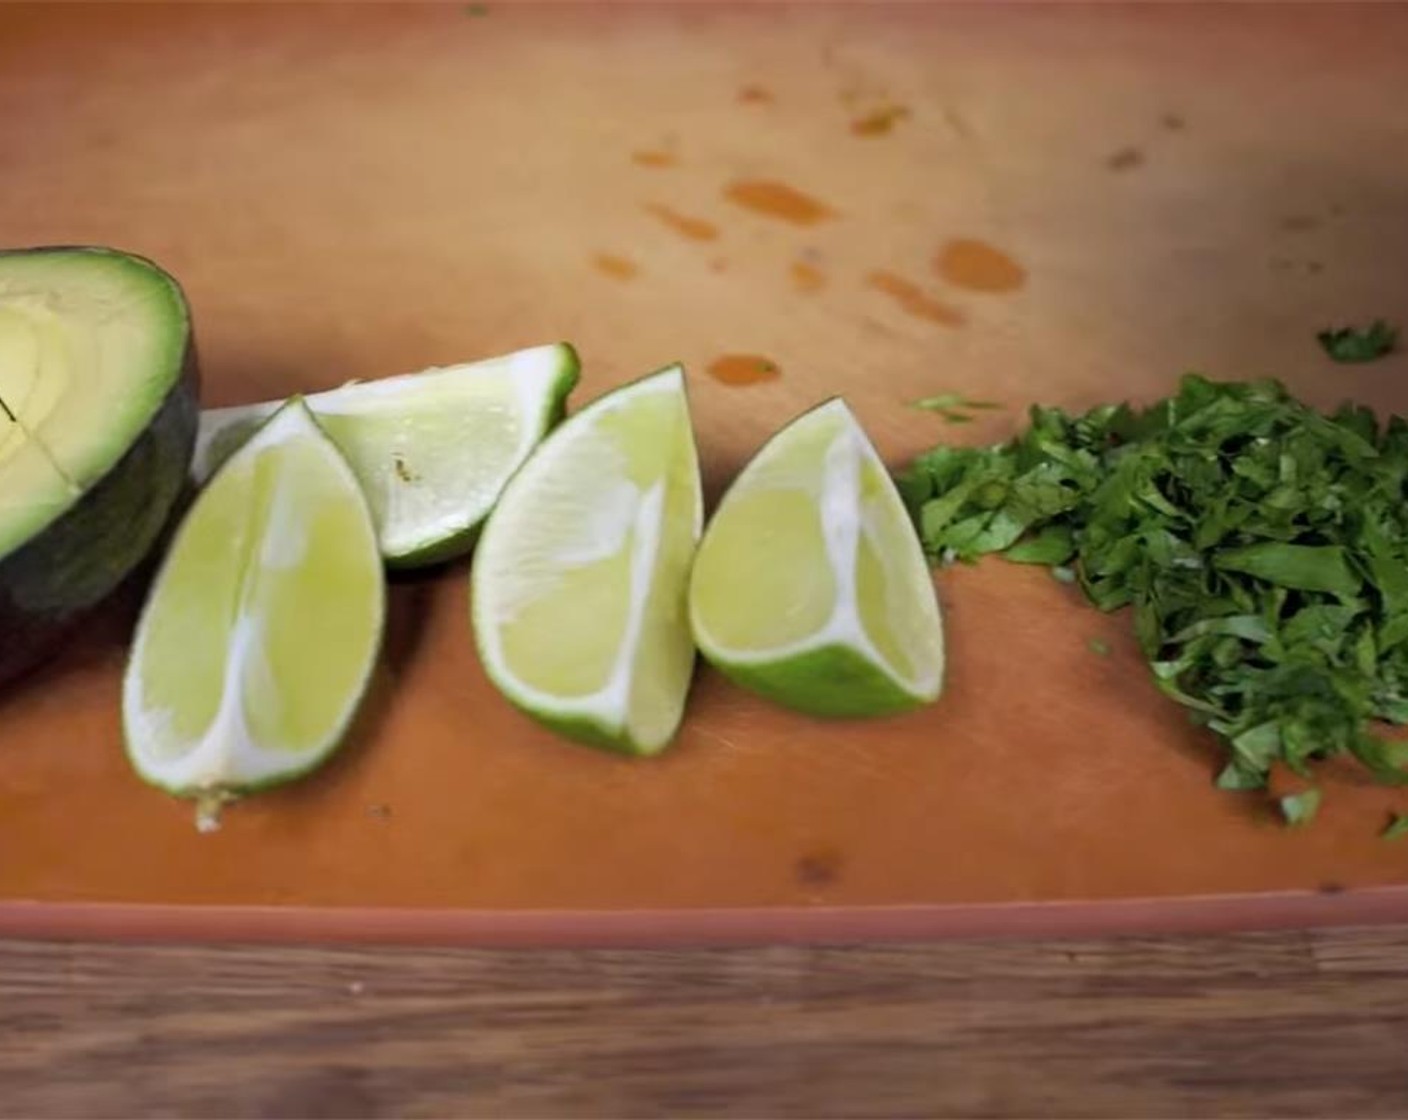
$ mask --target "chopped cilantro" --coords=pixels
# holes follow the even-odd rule
[[[1408,422],[1393,416],[1383,425],[1370,409],[1347,404],[1328,416],[1301,404],[1276,381],[1220,383],[1189,374],[1174,395],[1143,409],[1112,403],[1081,414],[1034,406],[1027,429],[1009,443],[979,448],[939,446],[917,458],[898,481],[927,551],[937,562],[970,561],[988,552],[1049,567],[1057,579],[1077,582],[1099,610],[1131,607],[1135,633],[1158,688],[1220,737],[1228,758],[1216,784],[1223,789],[1265,789],[1273,765],[1307,777],[1315,763],[1333,756],[1351,755],[1384,783],[1408,783],[1408,747],[1374,735],[1373,722],[1408,723]],[[1289,819],[1308,820],[1318,795],[1281,804]]]
[[[1395,813],[1380,835],[1383,840],[1392,840],[1408,835],[1408,814]]]
[[[1332,328],[1320,331],[1316,336],[1326,353],[1334,360],[1343,363],[1360,363],[1374,360],[1395,350],[1398,331],[1381,319],[1374,321],[1370,326],[1361,330],[1353,327]]]

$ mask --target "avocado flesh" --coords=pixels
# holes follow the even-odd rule
[[[150,551],[176,504],[189,466],[196,428],[198,379],[186,302],[174,280],[150,262],[108,249],[62,248],[0,252],[0,682],[38,660],[91,608],[107,597]]]
[[[0,443],[0,489],[10,497],[0,509],[0,557],[15,549],[111,469],[154,416],[178,374],[187,332],[185,305],[165,275],[122,254],[75,250],[0,255],[0,395],[9,429]]]
[[[51,456],[14,421],[7,416],[0,416],[0,553],[11,551],[16,543],[21,543],[61,515],[73,502],[76,492],[72,484],[55,465]]]

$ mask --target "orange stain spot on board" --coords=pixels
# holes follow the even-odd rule
[[[835,217],[835,210],[811,196],[784,183],[771,180],[741,180],[728,185],[724,192],[726,198],[738,205],[762,215],[780,219],[801,226],[810,226]]]
[[[910,117],[910,111],[907,107],[898,105],[883,106],[852,121],[850,127],[852,133],[859,136],[878,136],[888,134],[897,123]]]
[[[818,291],[825,287],[826,279],[824,273],[814,265],[804,261],[797,261],[790,266],[790,273],[793,285],[797,291],[810,294]]]
[[[673,167],[678,162],[675,154],[669,151],[656,149],[640,150],[632,153],[632,160],[639,166],[658,169]]]
[[[768,358],[749,354],[730,354],[718,357],[707,366],[707,372],[720,383],[732,386],[743,386],[774,380],[781,376],[781,369]]]
[[[964,316],[953,307],[927,296],[918,285],[894,273],[887,271],[876,271],[869,274],[867,281],[870,287],[891,297],[907,314],[953,328],[964,324]]]
[[[672,229],[689,239],[699,241],[711,241],[717,239],[719,232],[715,225],[707,221],[681,214],[668,207],[657,204],[647,204],[644,208]]]
[[[719,257],[709,260],[709,266],[712,272],[721,273],[727,270],[729,265],[727,258]]]
[[[935,258],[934,267],[944,279],[955,285],[969,290],[997,293],[1011,292],[1021,288],[1026,280],[1026,270],[1009,256],[991,245],[977,239],[955,239],[944,245]]]
[[[773,94],[763,86],[750,84],[741,88],[738,93],[738,101],[747,104],[770,104],[775,100]]]
[[[598,253],[592,259],[593,266],[602,274],[618,280],[629,280],[635,277],[639,270],[635,262],[626,257],[607,253]]]

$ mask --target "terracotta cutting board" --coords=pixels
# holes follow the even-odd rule
[[[842,392],[895,466],[939,439],[987,441],[1008,435],[1034,400],[1073,406],[1163,394],[1190,367],[1223,377],[1275,374],[1316,404],[1347,398],[1408,411],[1408,359],[1337,367],[1320,353],[1314,332],[1342,320],[1408,319],[1408,10],[1400,7],[469,6],[0,7],[0,245],[105,242],[151,255],[183,279],[194,307],[209,406],[243,402],[570,339],[586,363],[577,401],[678,358],[685,362],[711,495],[774,428],[823,397]],[[1261,924],[1408,917],[1408,850],[1375,837],[1406,797],[1345,775],[1330,783],[1321,821],[1301,832],[1282,829],[1256,799],[1213,790],[1218,750],[1150,686],[1123,617],[1103,617],[1045,574],[996,562],[938,574],[952,663],[945,698],[924,713],[885,722],[821,724],[771,708],[702,671],[679,743],[661,759],[632,762],[561,742],[514,712],[488,687],[470,647],[465,566],[395,581],[383,668],[360,730],[333,765],[310,781],[235,807],[218,835],[197,836],[189,808],[137,783],[119,747],[118,682],[133,606],[121,604],[61,659],[0,698],[0,930],[555,940],[835,936],[998,930]],[[949,390],[1004,403],[964,428],[906,407],[915,398]],[[708,372],[717,358],[765,357],[780,375],[728,385]]]

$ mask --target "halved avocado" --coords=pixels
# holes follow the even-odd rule
[[[176,280],[148,260],[104,247],[59,247],[0,252],[0,683],[46,657],[86,614],[114,591],[153,548],[183,489],[197,430],[199,379],[188,304]]]

